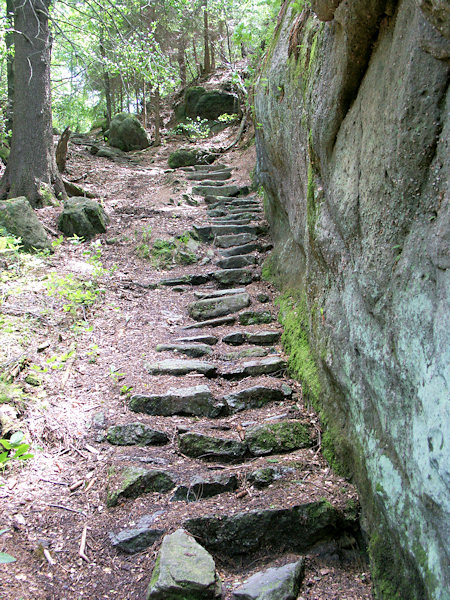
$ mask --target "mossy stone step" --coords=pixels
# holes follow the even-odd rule
[[[135,412],[139,412],[152,415],[171,416],[175,415],[215,417],[219,416],[223,409],[223,403],[215,400],[208,386],[204,385],[180,388],[171,388],[165,394],[142,395],[137,394],[132,396],[129,401],[129,409]]]
[[[148,363],[144,365],[148,373],[152,375],[167,375],[180,376],[192,373],[198,373],[206,376],[207,377],[215,377],[217,374],[216,366],[211,363],[193,359],[192,360],[174,359],[169,359],[153,363]]]
[[[251,270],[243,269],[228,269],[220,270],[216,272],[212,273],[212,277],[217,281],[220,286],[227,287],[237,285],[243,285],[250,284],[254,278],[254,274]]]
[[[214,240],[214,245],[219,248],[229,248],[235,246],[240,246],[256,240],[257,238],[256,233],[252,233],[241,233],[225,235],[217,236]]]
[[[204,321],[208,319],[224,316],[235,313],[249,306],[251,302],[250,297],[248,293],[243,293],[239,294],[222,296],[224,297],[202,299],[188,304],[188,313],[190,317],[197,321]]]
[[[167,344],[159,344],[155,347],[157,352],[162,352],[169,351],[185,355],[192,358],[198,358],[203,356],[212,354],[212,350],[210,346],[206,344],[198,343],[169,343]]]
[[[141,495],[150,492],[159,492],[164,493],[174,488],[176,483],[172,475],[165,471],[154,469],[147,469],[139,467],[114,467],[114,471],[110,473],[110,478],[108,485],[107,499],[106,503],[108,507],[113,507],[121,500],[127,498],[136,498]]]
[[[265,488],[270,485],[275,481],[295,472],[295,469],[290,467],[261,467],[252,472],[247,475],[247,480],[255,487],[259,489]]]
[[[257,260],[255,256],[251,254],[244,255],[239,255],[219,260],[217,264],[222,270],[231,269],[241,268],[252,265],[256,264]]]
[[[147,425],[139,422],[125,424],[112,426],[107,430],[106,439],[110,444],[117,445],[138,445],[142,446],[151,445],[160,445],[168,443],[169,439],[167,435],[163,432],[153,429]]]
[[[179,448],[182,453],[193,458],[231,460],[242,459],[247,451],[247,444],[243,442],[225,438],[221,438],[192,432],[189,432],[179,435]]]
[[[348,531],[356,528],[356,516],[344,514],[326,501],[320,501],[279,509],[264,509],[243,512],[228,516],[224,514],[187,519],[183,525],[191,534],[203,540],[207,548],[214,552],[227,556],[235,556],[253,554],[262,548],[266,549],[301,552],[309,549],[318,542],[336,538]]]
[[[286,395],[283,390],[277,387],[263,386],[258,385],[243,389],[226,395],[222,398],[222,402],[229,413],[236,413],[247,409],[260,408],[271,402],[280,402],[286,399]]]
[[[219,473],[208,477],[203,477],[199,475],[193,477],[190,481],[188,486],[181,485],[177,487],[170,501],[179,501],[194,502],[209,497],[236,490],[238,487],[238,477],[234,474]]]
[[[286,369],[286,361],[278,357],[269,357],[259,360],[247,361],[236,367],[232,370],[227,372],[221,372],[221,376],[226,379],[239,379],[250,376],[255,376],[268,374],[281,373]]]
[[[222,595],[222,587],[212,556],[189,535],[183,529],[179,529],[172,534],[164,537],[147,592],[146,600],[218,600]]]
[[[253,346],[253,347],[227,353],[222,356],[222,359],[226,361],[234,361],[246,358],[251,358],[264,357],[270,354],[270,353],[274,354],[276,349],[265,347]]]
[[[255,456],[261,456],[278,453],[283,453],[311,446],[312,442],[307,427],[296,421],[285,421],[283,422],[259,425],[246,431],[246,440],[250,453]]]
[[[239,315],[239,321],[241,325],[247,325],[266,324],[272,322],[273,318],[272,314],[267,311],[245,311]]]

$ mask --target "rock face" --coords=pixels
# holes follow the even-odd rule
[[[25,197],[19,197],[0,202],[0,227],[4,228],[8,233],[21,238],[23,249],[27,251],[51,249],[51,244],[45,230],[28,201]]]
[[[133,115],[126,113],[118,113],[111,121],[108,136],[108,140],[110,145],[118,148],[123,151],[141,150],[147,148],[150,144],[147,134],[138,119]]]
[[[213,600],[221,597],[221,583],[216,571],[214,561],[210,554],[182,529],[179,529],[172,534],[165,537],[163,541],[147,592],[147,600]]]
[[[445,482],[448,478],[448,418],[444,415],[448,398],[449,330],[449,213],[448,209],[449,127],[448,64],[443,59],[448,51],[448,20],[442,17],[448,9],[448,2],[401,0],[397,3],[360,0],[351,2],[315,1],[318,17],[308,7],[299,15],[291,2],[281,20],[256,93],[258,177],[265,188],[269,220],[275,247],[267,272],[281,288],[297,290],[294,310],[286,310],[286,340],[295,359],[290,367],[303,377],[313,399],[319,403],[329,425],[324,447],[330,457],[333,449],[360,486],[376,590],[379,597],[442,600],[446,595],[446,518],[450,504]],[[311,361],[308,375],[303,358]]]
[[[65,235],[70,236],[76,235],[88,240],[100,233],[106,232],[106,226],[108,222],[108,218],[102,207],[97,201],[83,197],[72,197],[64,202],[64,208],[58,220],[58,227]]]

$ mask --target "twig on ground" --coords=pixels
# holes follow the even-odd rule
[[[77,513],[82,515],[86,517],[87,516],[86,513],[78,509],[74,509],[66,506],[57,504],[50,503],[46,506],[57,508],[71,512]]]
[[[50,565],[52,566],[56,564],[56,562],[52,557],[49,551],[50,550],[48,550],[44,548],[43,551],[44,556],[49,564]]]
[[[87,524],[85,524],[82,533],[79,550],[79,556],[84,560],[89,563],[89,560],[85,553],[86,544],[87,528]]]

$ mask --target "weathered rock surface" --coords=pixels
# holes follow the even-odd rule
[[[239,320],[240,324],[244,325],[265,324],[270,323],[273,319],[271,313],[267,311],[246,311],[239,315]]]
[[[198,336],[193,336],[181,338],[178,339],[177,342],[186,343],[200,343],[207,344],[211,346],[217,344],[218,338],[214,336],[210,335],[196,335]],[[244,291],[246,290],[241,290]]]
[[[196,329],[206,327],[218,327],[223,325],[227,325],[234,324],[237,318],[233,316],[226,316],[224,317],[220,317],[215,319],[211,319],[183,327],[184,330]]]
[[[154,429],[142,423],[137,422],[121,425],[116,425],[109,428],[106,435],[106,438],[108,442],[114,445],[157,445],[166,444],[168,441],[168,436],[163,432]]]
[[[224,396],[222,400],[230,413],[234,413],[252,408],[259,408],[270,402],[282,401],[285,399],[285,395],[281,389],[267,386],[253,386]]]
[[[171,500],[174,501],[183,501],[192,502],[197,501],[203,498],[211,497],[219,494],[234,491],[238,486],[238,480],[235,474],[220,473],[206,478],[198,475],[192,478],[188,486],[178,486]]]
[[[221,255],[225,257],[229,257],[238,255],[242,255],[249,254],[256,251],[261,251],[262,247],[260,243],[256,242],[253,242],[226,249],[221,250]]]
[[[183,149],[179,149],[170,154],[168,161],[169,167],[173,169],[181,167],[192,166],[198,163],[202,163],[206,164],[210,163],[214,161],[215,156],[206,152],[197,150]]]
[[[139,121],[136,116],[126,113],[119,113],[113,117],[110,124],[108,136],[108,141],[110,145],[118,148],[123,151],[141,150],[147,148],[150,144],[147,134],[145,130]]]
[[[159,352],[171,351],[179,354],[183,354],[192,358],[198,358],[212,353],[211,347],[209,345],[200,343],[173,343],[169,344],[158,344],[156,347],[156,351]]]
[[[204,321],[208,319],[224,316],[237,312],[249,306],[251,302],[250,297],[248,293],[242,293],[240,294],[232,295],[215,298],[202,299],[194,302],[188,305],[188,313],[191,318],[198,321]]]
[[[244,358],[262,357],[266,356],[271,352],[272,348],[265,348],[256,346],[254,347],[248,348],[226,353],[223,357],[224,360],[238,360]]]
[[[201,185],[192,187],[192,193],[197,195],[206,196],[235,196],[240,192],[239,187],[235,185],[231,185],[219,187],[213,186],[206,186]]]
[[[281,567],[274,567],[255,574],[248,579],[245,584],[233,591],[232,600],[295,600],[297,599],[304,573],[304,558],[295,562],[287,564]]]
[[[229,556],[236,556],[248,554],[255,552],[260,548],[282,549],[286,551],[304,551],[317,542],[339,536],[345,529],[354,527],[354,522],[350,516],[348,518],[326,501],[320,501],[284,509],[255,510],[235,514],[231,516],[226,515],[199,517],[186,520],[183,525],[192,534],[204,540],[205,546],[212,551],[222,553]]]
[[[269,486],[274,481],[283,477],[295,471],[295,469],[288,467],[262,467],[252,472],[247,475],[247,479],[251,484],[260,489]]]
[[[151,528],[151,526],[159,515],[164,511],[159,511],[151,515],[145,515],[138,520],[135,527],[124,529],[117,533],[111,532],[108,535],[113,546],[129,554],[140,552],[152,545],[156,541],[165,533],[163,529]]]
[[[281,332],[275,331],[262,331],[258,332],[250,332],[245,334],[245,338],[248,343],[264,345],[270,345],[276,343],[280,340],[281,336]]]
[[[210,278],[210,275],[200,274],[192,274],[173,278],[166,278],[159,281],[159,285],[171,287],[179,285],[202,285],[208,282]]]
[[[241,246],[249,243],[257,239],[256,233],[238,233],[234,234],[217,236],[214,241],[214,245],[219,248],[229,248],[233,246]],[[237,227],[242,227],[241,225]]]
[[[252,271],[244,269],[225,269],[213,273],[213,278],[222,286],[243,285],[251,283],[253,279],[253,275]]]
[[[104,233],[109,219],[100,204],[96,201],[91,199],[78,197],[71,197],[64,202],[64,208],[58,219],[58,229],[68,236],[72,236],[75,234],[88,240],[100,233]]]
[[[170,474],[164,471],[155,469],[147,469],[139,467],[114,467],[114,471],[110,477],[110,481],[108,487],[107,499],[106,503],[108,507],[114,506],[121,500],[125,498],[135,498],[143,494],[150,492],[166,492],[175,487],[176,483]]]
[[[239,112],[240,105],[238,97],[231,93],[219,90],[214,90],[208,91],[204,88],[200,86],[192,86],[186,90],[184,101],[175,107],[175,112],[177,119],[182,121],[187,117],[193,119],[197,118],[211,120],[215,120],[223,114],[234,114]]]
[[[251,361],[247,361],[236,367],[233,370],[222,373],[222,377],[229,379],[237,379],[249,376],[254,376],[275,373],[285,370],[286,366],[286,362],[282,359],[278,357],[269,357],[259,360]]]
[[[448,4],[439,0],[401,0],[395,3],[356,1],[338,3],[318,0],[312,4],[321,18],[335,17],[330,23],[322,23],[307,9],[301,18],[286,10],[255,95],[256,120],[263,125],[256,133],[259,183],[265,184],[267,214],[275,243],[271,269],[281,286],[310,292],[298,305],[305,324],[300,335],[310,334],[310,355],[315,356],[321,385],[320,400],[338,456],[353,473],[363,495],[364,521],[372,538],[371,555],[374,563],[375,593],[381,597],[387,585],[398,598],[444,600],[448,550],[443,533],[450,509],[448,490],[448,451],[443,440],[449,440],[448,419],[445,413],[448,396],[449,333],[448,222],[448,174],[450,170],[448,146],[449,125],[448,58],[432,49],[448,47]]]
[[[219,181],[223,181],[231,178],[231,170],[226,171],[206,172],[199,172],[188,175],[187,179],[193,181],[201,181],[210,180],[215,181],[215,180]]]
[[[230,439],[215,437],[193,432],[189,432],[179,435],[179,445],[180,451],[190,457],[208,459],[219,458],[222,460],[233,460],[242,458],[245,454],[248,446],[243,442]]]
[[[147,600],[213,600],[221,597],[221,583],[215,568],[215,563],[210,554],[182,529],[179,529],[172,534],[164,538],[152,575],[147,594]]]
[[[146,395],[134,395],[130,398],[129,405],[130,410],[153,415],[169,416],[176,415],[199,416],[214,417],[218,416],[222,409],[222,404],[215,401],[208,386],[204,385],[191,387],[170,389],[164,394]]]
[[[229,345],[236,346],[242,345],[246,340],[246,336],[245,332],[241,332],[237,331],[238,332],[233,332],[224,336],[222,339],[223,342]]]
[[[204,225],[200,226],[194,225],[193,230],[195,236],[200,240],[205,242],[210,241],[220,236],[242,234],[244,233],[256,235],[258,231],[257,227],[249,225],[237,225]]]
[[[222,290],[213,290],[213,289],[206,291],[198,291],[194,292],[195,296],[200,299],[212,298],[216,298],[226,296],[246,293],[246,288],[229,288]]]
[[[30,204],[25,197],[18,197],[0,202],[0,226],[13,236],[20,237],[23,249],[27,251],[51,249],[51,243],[46,233],[44,228]]]
[[[305,426],[298,422],[284,422],[259,425],[248,430],[246,434],[246,440],[251,454],[258,456],[262,456],[275,453],[283,453],[310,446],[311,442],[308,430]]]
[[[190,373],[199,373],[209,377],[216,377],[216,368],[213,364],[193,359],[192,360],[174,359],[167,359],[153,364],[147,363],[145,366],[146,370],[152,375],[168,375],[181,376]]]

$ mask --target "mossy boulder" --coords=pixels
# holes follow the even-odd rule
[[[194,86],[186,90],[184,101],[175,107],[175,116],[178,121],[182,121],[187,118],[196,119],[197,117],[211,121],[215,120],[220,116],[224,114],[238,114],[240,110],[240,104],[237,96],[229,92],[217,90],[208,91],[204,88],[200,86]]]
[[[180,149],[170,154],[168,161],[169,167],[173,169],[183,167],[192,166],[198,164],[210,164],[215,160],[215,155],[212,154],[205,151],[186,149]]]
[[[266,324],[272,322],[273,318],[270,312],[266,311],[244,311],[239,317],[239,322],[243,325]]]
[[[147,469],[139,467],[124,467],[119,469],[115,468],[111,475],[111,479],[108,486],[107,501],[106,503],[108,507],[113,507],[121,500],[125,498],[136,498],[141,495],[150,492],[159,492],[164,493],[175,487],[175,482],[169,473],[161,470],[151,469]]]
[[[307,428],[299,422],[282,422],[278,423],[266,424],[254,427],[247,432],[246,440],[251,454],[259,456],[275,453],[289,452],[301,448],[310,447],[311,441]]]
[[[24,250],[31,251],[51,249],[51,243],[42,225],[27,199],[24,197],[18,197],[0,202],[0,227],[15,237],[20,237],[22,241],[22,246]]]
[[[148,147],[150,143],[147,133],[135,115],[124,113],[119,113],[111,120],[108,137],[109,144],[124,151],[140,150]]]
[[[65,235],[70,236],[76,235],[88,240],[100,233],[106,232],[106,227],[109,220],[101,205],[97,201],[82,197],[72,197],[64,202],[64,208],[58,220],[58,227]]]

